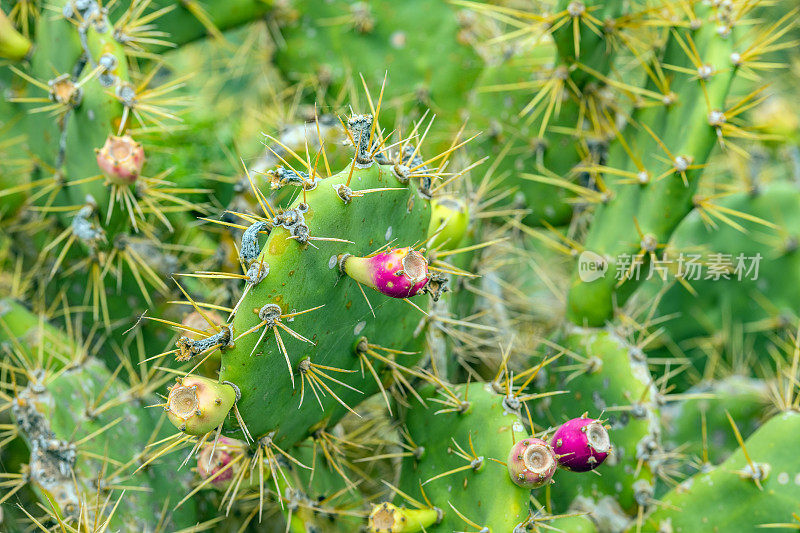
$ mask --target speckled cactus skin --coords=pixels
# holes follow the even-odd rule
[[[654,511],[644,522],[643,531],[654,532],[668,530],[676,533],[695,530],[699,523],[712,530],[762,531],[767,524],[776,524],[777,529],[791,530],[792,515],[800,494],[800,486],[797,482],[798,458],[791,445],[800,427],[800,415],[792,410],[777,414],[745,441],[744,446],[717,467],[705,472],[696,474],[673,489],[663,499],[667,506]]]
[[[418,295],[429,280],[428,267],[427,261],[422,253],[406,247],[387,251],[363,258],[347,255],[340,257],[338,261],[341,270],[354,280],[367,286],[385,295],[395,298],[405,298]]]

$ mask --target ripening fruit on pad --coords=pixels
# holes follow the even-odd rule
[[[143,147],[130,136],[126,135],[119,137],[110,134],[102,148],[96,150],[97,163],[102,172],[111,183],[118,185],[132,185],[140,175],[145,159]]]
[[[540,487],[550,482],[558,467],[558,463],[553,450],[547,442],[538,438],[526,438],[516,443],[510,450],[507,462],[508,472],[513,482],[521,487],[531,489]]]
[[[605,461],[611,449],[610,439],[607,431],[599,420],[581,417],[570,420],[558,428],[552,438],[553,448],[558,458],[559,465],[564,468],[576,472],[586,472],[594,469]]]
[[[170,388],[166,403],[164,407],[171,422],[182,431],[191,435],[203,435],[215,429],[224,421],[236,400],[236,392],[232,386],[199,376],[187,376],[176,379],[177,383]]]

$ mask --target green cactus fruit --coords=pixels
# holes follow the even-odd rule
[[[25,36],[19,33],[3,11],[0,9],[0,58],[9,59],[15,61],[21,60],[27,56],[31,50],[32,44]]]
[[[466,202],[461,199],[450,196],[443,196],[431,200],[431,216],[428,231],[428,246],[438,251],[444,251],[456,249],[466,236],[469,227],[470,219],[469,207]]]
[[[633,526],[629,531],[656,532],[721,531],[760,532],[770,527],[789,531],[795,528],[790,524],[797,515],[797,504],[800,499],[800,461],[794,445],[800,426],[800,415],[795,410],[776,414],[760,428],[734,453],[718,467],[703,471],[686,480],[660,499],[661,503],[644,521],[641,527]]]
[[[546,400],[547,407],[540,409],[545,421],[554,427],[574,418],[577,413],[588,412],[591,417],[602,418],[608,427],[613,447],[609,456],[597,470],[601,475],[586,475],[564,471],[558,474],[556,483],[550,487],[550,496],[555,512],[566,512],[577,497],[600,500],[606,497],[614,498],[622,510],[633,515],[648,503],[654,492],[655,476],[660,460],[660,429],[656,390],[642,350],[628,343],[613,331],[575,328],[567,332],[562,345],[571,364],[564,364],[565,370],[549,375],[547,390],[568,390],[568,394],[554,395]]]
[[[178,428],[187,434],[201,436],[214,430],[222,424],[228,415],[237,399],[237,391],[232,385],[207,378],[191,375],[176,379],[177,383],[169,387],[169,392],[164,408],[170,421]]]
[[[372,533],[414,533],[426,531],[440,521],[443,513],[437,509],[411,509],[397,506],[387,502],[374,504],[368,518],[367,532]]]

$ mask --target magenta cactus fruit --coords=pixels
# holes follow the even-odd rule
[[[611,443],[607,430],[599,420],[589,418],[585,416],[573,419],[566,422],[557,429],[551,440],[560,467],[575,472],[584,472],[592,470],[604,462],[611,450]]]
[[[359,283],[366,285],[385,295],[396,298],[405,298],[417,295],[426,285],[430,279],[427,261],[423,254],[409,247],[404,247],[378,253],[367,257],[358,257],[350,255],[342,255],[339,259],[340,269],[350,277]]]
[[[551,481],[558,465],[557,459],[553,450],[547,442],[541,439],[530,437],[517,442],[510,450],[507,463],[509,474],[513,482],[520,487],[531,489],[540,487]]]
[[[227,383],[220,383],[214,380],[200,376],[189,375],[177,379],[175,384],[171,387],[164,408],[170,421],[180,430],[191,435],[203,435],[217,428],[225,419],[232,408],[237,398],[237,393],[233,386]]]
[[[110,134],[102,148],[96,150],[97,164],[103,173],[111,183],[118,185],[129,185],[135,182],[141,172],[145,159],[145,155],[142,145],[134,140],[131,136],[127,134],[119,137]]]
[[[233,478],[234,474],[235,466],[228,466],[237,455],[245,450],[248,446],[243,442],[238,440],[225,437],[221,437],[215,442],[208,442],[203,445],[197,457],[197,473],[203,480],[211,478],[211,484],[218,487],[224,486]]]

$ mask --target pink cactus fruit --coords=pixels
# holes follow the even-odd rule
[[[594,469],[604,462],[612,448],[607,430],[599,420],[589,418],[585,416],[573,419],[566,422],[558,428],[551,440],[558,462],[561,467],[574,472],[586,472]]]
[[[547,442],[538,438],[529,437],[518,442],[511,448],[507,462],[508,471],[513,482],[520,487],[531,489],[540,487],[551,481],[558,465],[556,457],[553,450]]]
[[[234,467],[225,468],[231,463],[237,453],[241,453],[245,448],[245,444],[238,440],[225,437],[220,437],[215,446],[213,442],[208,442],[203,445],[197,459],[197,471],[200,477],[204,480],[216,475],[210,483],[215,486],[223,486],[233,478],[234,474]]]
[[[132,185],[140,175],[145,159],[145,155],[142,145],[134,140],[131,136],[126,134],[120,137],[110,135],[106,140],[104,146],[96,151],[97,164],[109,181],[117,185]]]
[[[396,298],[404,298],[416,295],[423,289],[429,280],[428,262],[423,254],[409,247],[404,247],[386,251],[367,257],[358,257],[350,255],[344,255],[340,257],[340,268],[350,277],[356,281],[372,288],[385,295]]]

